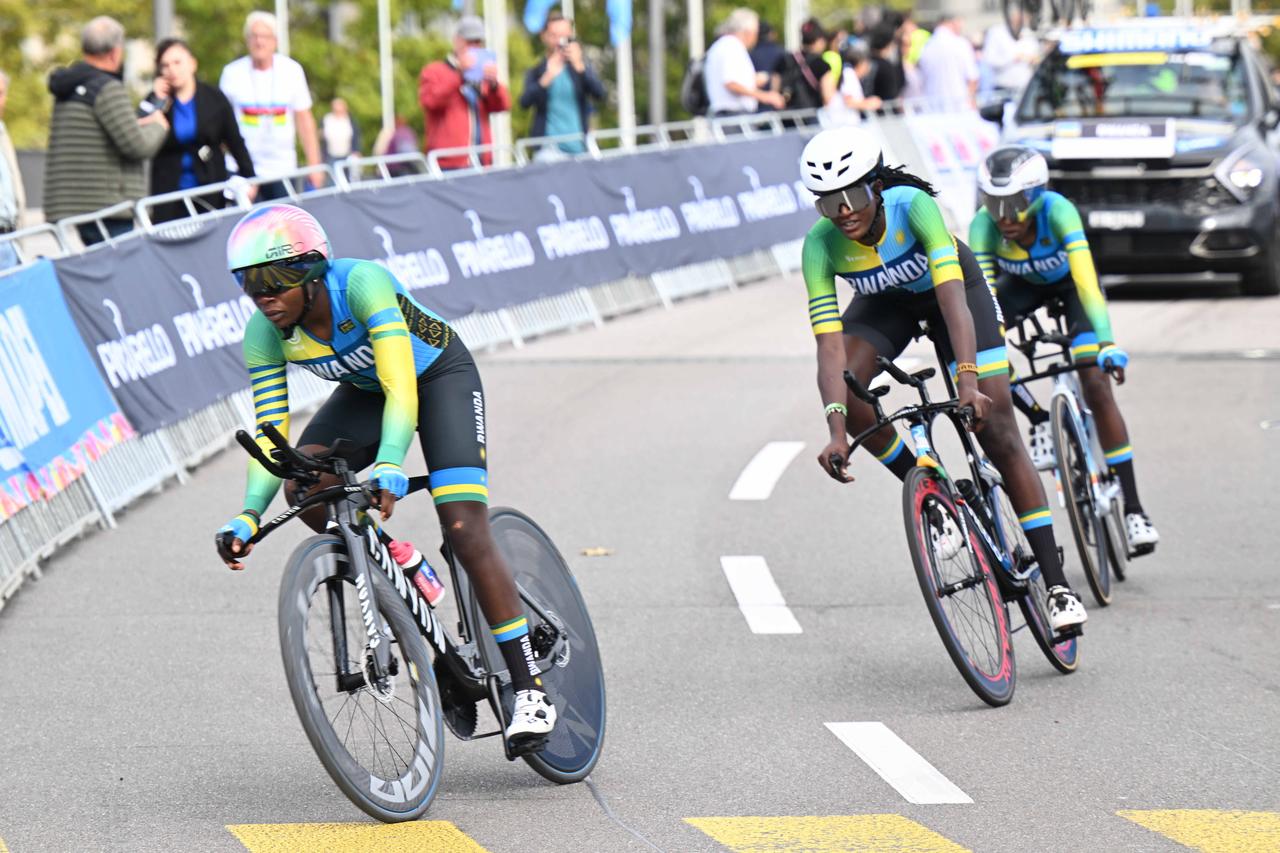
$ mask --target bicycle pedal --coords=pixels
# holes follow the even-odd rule
[[[1055,633],[1053,639],[1055,644],[1071,640],[1079,637],[1083,635],[1083,627],[1079,625],[1075,625],[1061,630]]]
[[[524,756],[537,753],[544,749],[549,739],[546,735],[531,737],[526,737],[514,742],[509,740],[505,742],[508,760],[512,761]]]

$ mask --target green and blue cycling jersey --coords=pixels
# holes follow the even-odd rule
[[[323,282],[331,304],[333,340],[321,340],[298,324],[287,337],[259,311],[247,323],[243,345],[244,359],[250,375],[257,424],[256,441],[268,454],[272,447],[261,429],[268,422],[288,437],[289,415],[286,365],[291,362],[323,378],[385,395],[380,442],[375,462],[401,466],[418,425],[418,378],[435,362],[454,334],[445,321],[417,302],[391,273],[374,262],[354,259],[333,259]],[[280,482],[255,461],[250,462],[244,507],[262,513],[278,490]]]
[[[927,193],[915,187],[897,186],[884,190],[881,197],[886,225],[881,239],[872,247],[846,237],[832,220],[823,218],[810,229],[804,241],[802,253],[802,270],[809,296],[810,321],[815,335],[843,331],[835,283],[836,277],[847,280],[858,295],[868,296],[895,289],[921,294],[948,280],[963,280],[956,242],[949,232],[935,200]]]
[[[1053,191],[1046,191],[1032,206],[1027,215],[1034,217],[1034,241],[1029,248],[1004,238],[986,207],[978,210],[971,224],[968,242],[990,285],[996,286],[997,270],[1031,284],[1047,286],[1072,281],[1081,304],[1096,336],[1090,355],[1096,355],[1099,342],[1114,341],[1106,304],[1078,210],[1070,200]]]

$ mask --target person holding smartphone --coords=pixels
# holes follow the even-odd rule
[[[139,113],[162,112],[168,120],[169,132],[153,160],[150,178],[150,194],[155,195],[227,181],[226,154],[230,155],[237,165],[239,175],[246,178],[255,176],[254,166],[229,101],[221,90],[197,79],[198,63],[189,45],[179,38],[165,38],[157,46],[153,91],[139,107]],[[150,215],[155,223],[187,216],[187,209],[179,201],[156,206]],[[197,209],[225,207],[227,199],[221,194],[211,192],[196,199]]]
[[[589,128],[591,100],[602,101],[605,97],[604,85],[586,60],[581,43],[575,38],[573,24],[558,11],[552,10],[540,35],[546,50],[546,56],[526,73],[524,90],[519,101],[522,108],[535,110],[530,135],[534,137],[584,135]],[[552,145],[546,146],[538,152],[538,159],[554,159],[561,154],[580,154],[586,151],[585,139],[563,139]]]
[[[430,63],[422,69],[419,79],[419,103],[423,110],[426,136],[426,152],[491,144],[490,115],[510,110],[510,96],[506,86],[499,81],[495,54],[485,48],[484,22],[476,16],[464,16],[459,21],[453,37],[453,52],[443,60]],[[443,169],[468,168],[471,164],[466,153],[439,158],[439,166]],[[480,155],[481,164],[492,164],[492,153],[485,152]]]

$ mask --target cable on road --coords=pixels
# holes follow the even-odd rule
[[[657,853],[666,853],[640,833],[623,822],[613,811],[591,778],[589,777],[584,780],[586,785],[606,816],[621,828]]]

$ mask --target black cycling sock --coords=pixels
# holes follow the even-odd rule
[[[894,439],[886,449],[880,454],[874,454],[877,460],[882,464],[901,481],[904,481],[906,476],[915,465],[915,458],[907,449],[900,436],[895,432]]]
[[[1118,463],[1112,463],[1111,467],[1120,481],[1124,499],[1125,514],[1143,513],[1143,509],[1139,499],[1132,456],[1126,460]]]
[[[1046,422],[1050,419],[1049,413],[1042,409],[1028,388],[1022,384],[1011,385],[1014,406],[1025,415],[1033,426]]]
[[[1068,586],[1059,556],[1048,507],[1040,507],[1019,515],[1019,521],[1041,571],[1046,587],[1060,586]]]
[[[491,631],[507,665],[514,690],[542,690],[542,682],[535,661],[530,642],[527,619],[523,615],[491,627]]]

